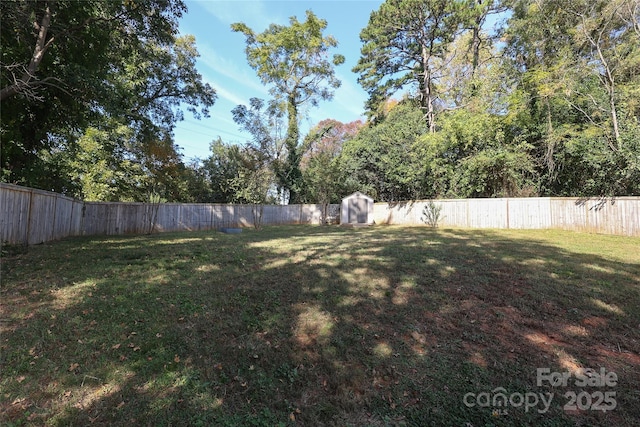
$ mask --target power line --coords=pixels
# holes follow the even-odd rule
[[[201,123],[188,120],[184,120],[184,122],[189,124],[198,126],[211,131],[224,133],[228,135],[234,136],[240,138],[246,139],[248,137],[245,135],[240,135],[236,133],[233,133],[223,129],[210,126]],[[181,129],[191,131],[195,133],[198,133],[209,136],[210,135],[187,128],[176,126]]]
[[[195,130],[189,128],[185,128],[178,126],[176,126],[177,129],[181,129],[181,130],[198,134],[210,137],[215,138],[215,137],[208,133],[206,133]]]

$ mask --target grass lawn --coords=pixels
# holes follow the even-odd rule
[[[248,230],[236,235],[209,232],[71,239],[27,248],[3,248],[0,326],[0,425],[85,426],[89,425],[356,426],[514,426],[637,425],[640,420],[640,239],[554,231],[475,230],[396,227],[352,228],[295,226]],[[560,382],[552,384],[548,376],[557,371]],[[537,368],[548,368],[549,375],[539,375]]]

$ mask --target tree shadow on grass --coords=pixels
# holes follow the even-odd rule
[[[43,247],[8,261],[8,278],[3,282],[4,318],[2,370],[8,373],[2,383],[3,417],[10,422],[62,425],[451,425],[631,425],[640,418],[640,332],[640,265],[601,255],[563,249],[545,239],[491,231],[382,227],[354,230],[331,227],[276,227],[232,236],[213,233],[189,233],[129,238],[77,239]],[[614,411],[564,411],[565,392],[616,392]],[[577,387],[575,374],[580,367],[616,372],[617,386]],[[538,386],[536,368],[573,373],[566,387]],[[542,401],[526,409],[516,396],[554,392],[553,402],[545,413]],[[485,405],[482,396],[494,397],[499,393],[516,398],[504,405]]]

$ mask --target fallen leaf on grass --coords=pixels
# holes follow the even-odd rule
[[[17,405],[23,403],[27,399],[23,397],[21,398],[17,398],[13,400],[12,405]]]
[[[121,345],[120,343],[114,345],[110,348],[115,349],[119,349]]]
[[[77,363],[72,363],[68,369],[69,372],[72,372],[79,368],[81,366]]]

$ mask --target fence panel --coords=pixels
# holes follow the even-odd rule
[[[608,200],[597,199],[555,198],[551,200],[551,214],[553,227],[568,230],[632,236],[640,236],[640,198],[634,197],[621,197]]]
[[[42,192],[32,192],[30,204],[30,213],[28,221],[28,244],[37,244],[52,240],[54,235],[55,216],[57,197],[54,193],[47,194]]]
[[[441,219],[439,224],[442,226],[459,227],[469,227],[469,205],[467,200],[461,199],[460,200],[454,199],[446,199],[448,200],[434,201],[436,205],[441,206],[440,217]],[[428,201],[423,204],[426,206]]]
[[[375,203],[373,214],[375,223],[380,224],[396,224],[400,225],[405,224],[419,224],[424,201],[410,201],[406,202]]]
[[[322,220],[322,214],[323,206],[320,204],[306,204],[300,206],[300,224],[320,224]]]
[[[83,234],[84,222],[84,213],[85,211],[83,202],[73,199],[71,205],[69,223],[69,232],[68,236],[80,236]],[[65,236],[60,235],[60,238],[64,238]]]
[[[551,210],[551,198],[518,198],[516,199],[507,199],[507,224],[508,228],[523,229],[537,229],[550,228],[552,225]]]
[[[59,195],[58,195],[55,202],[53,219],[52,234],[47,240],[58,240],[74,234],[72,227],[72,223],[77,203],[74,199]]]
[[[33,190],[7,184],[1,184],[0,191],[0,222],[1,242],[28,244],[28,223],[29,221],[31,194]]]
[[[566,230],[583,231],[588,231],[588,210],[583,205],[582,207],[577,203],[577,199],[567,198],[558,198],[560,199],[555,199],[551,205],[551,211],[552,223],[554,227]]]

